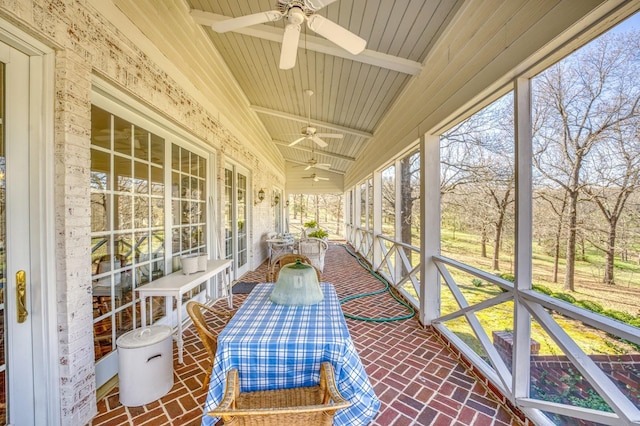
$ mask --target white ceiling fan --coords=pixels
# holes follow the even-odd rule
[[[292,69],[295,64],[302,23],[306,20],[307,27],[316,33],[324,37],[352,54],[357,55],[365,49],[366,41],[358,36],[315,12],[338,0],[277,0],[276,10],[251,14],[214,23],[212,27],[216,32],[223,33],[254,25],[286,19],[286,23],[283,37],[279,68],[284,69]]]
[[[307,126],[303,127],[301,130],[302,137],[299,138],[290,143],[289,146],[293,146],[305,140],[311,140],[321,147],[325,147],[329,145],[321,138],[334,138],[339,139],[343,138],[343,134],[321,133],[316,133],[317,129],[311,126],[310,117],[310,97],[313,95],[313,91],[309,90],[305,90],[305,94],[307,95],[308,99],[308,117]]]
[[[324,170],[328,170],[331,168],[331,164],[325,163],[318,163],[317,160],[312,158],[313,159],[311,159],[307,161],[307,165],[304,170],[308,170],[312,168],[314,168]]]
[[[306,179],[313,179],[314,182],[318,182],[322,180],[324,180],[325,181],[330,179],[328,178],[319,176],[315,173],[314,173],[310,176],[304,176],[301,178]]]

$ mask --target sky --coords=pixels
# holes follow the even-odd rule
[[[640,30],[640,11],[634,15],[626,19],[626,20],[619,24],[610,31],[614,32],[623,32],[632,29]]]

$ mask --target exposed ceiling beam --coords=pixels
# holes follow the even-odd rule
[[[293,149],[295,149],[316,154],[323,155],[342,160],[350,161],[352,162],[356,160],[355,158],[339,154],[333,153],[326,151],[316,149],[312,149],[300,146],[299,145],[289,146],[289,142],[278,141],[274,139],[273,141],[275,145],[282,146]],[[284,161],[290,161],[292,160],[286,159]]]
[[[347,172],[340,170],[332,168],[328,168],[330,169],[317,169],[320,170],[326,171],[330,172],[343,175]],[[289,162],[297,164],[302,165],[308,166],[310,164],[307,162],[303,162],[295,160],[289,159],[285,159],[286,162]],[[312,171],[313,168],[308,169]]]
[[[410,75],[419,75],[423,67],[421,63],[403,58],[390,55],[366,49],[358,55],[354,55],[339,47],[323,38],[312,36],[306,36],[306,43],[302,37],[299,42],[299,47],[305,47],[310,50],[368,64]],[[283,36],[283,30],[269,25],[256,25],[239,29],[233,32],[281,43]],[[198,24],[210,26],[214,23],[232,18],[226,16],[194,9],[190,11],[191,15]]]
[[[346,127],[326,122],[315,120],[311,120],[312,124],[315,124],[319,127],[327,128],[336,131],[349,134],[369,139],[373,137],[372,133]],[[308,118],[262,107],[251,105],[250,107],[254,112],[300,122],[304,124],[308,124]]]

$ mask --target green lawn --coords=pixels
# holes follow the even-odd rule
[[[640,312],[640,304],[636,295],[640,287],[640,266],[629,262],[622,263],[621,267],[616,266],[615,277],[618,284],[614,286],[605,285],[600,282],[602,256],[598,257],[596,253],[587,253],[587,260],[576,262],[576,291],[569,293],[578,300],[590,300],[600,303],[607,309],[615,309],[637,316]],[[452,232],[443,229],[441,243],[443,255],[489,272],[513,272],[511,263],[513,257],[511,253],[501,253],[501,271],[492,271],[490,258],[481,258],[479,240],[476,236],[455,231],[455,237]],[[635,347],[569,318],[554,314],[554,318],[587,354],[621,354],[639,351]],[[478,312],[477,316],[486,332],[496,331],[513,330],[513,302],[507,303]],[[474,304],[499,294],[501,290],[495,286],[485,282],[478,287],[472,283],[474,277],[450,268],[451,273],[469,304]],[[553,258],[544,253],[540,247],[533,247],[533,283],[544,285],[556,292],[567,292],[562,289],[562,282],[556,283],[551,282],[553,263]],[[532,338],[541,344],[540,354],[562,354],[561,350],[537,323],[532,323]],[[465,320],[456,320],[447,325],[457,333],[479,353],[483,354],[470,328]],[[442,314],[457,310],[458,306],[447,287],[443,284],[442,297]],[[564,269],[561,261],[559,281],[562,280]],[[492,247],[487,247],[490,254]]]

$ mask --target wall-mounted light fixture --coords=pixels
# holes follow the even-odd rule
[[[264,200],[265,196],[265,192],[264,189],[261,188],[258,192],[257,194],[257,198],[254,203],[256,205],[260,203]]]
[[[286,199],[285,206],[288,207],[290,203],[288,199],[287,201]]]
[[[275,191],[272,197],[271,206],[274,207],[279,204],[280,199],[280,195],[276,192]]]

